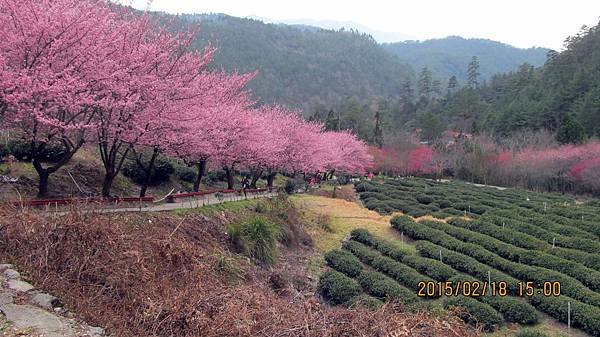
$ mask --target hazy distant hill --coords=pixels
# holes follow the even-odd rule
[[[387,97],[396,97],[405,78],[413,75],[412,68],[385,50],[369,36],[352,31],[337,31],[318,29],[306,29],[280,24],[267,24],[256,20],[239,18],[223,15],[186,15],[179,18],[178,24],[184,29],[200,21],[200,35],[195,44],[199,48],[209,42],[219,48],[215,58],[215,66],[230,70],[237,70],[245,72],[258,70],[259,74],[249,87],[265,102],[277,102],[303,108],[311,108],[318,104],[330,105],[348,97],[354,97],[361,101],[371,99],[376,96]]]
[[[480,71],[482,79],[489,79],[492,75],[516,70],[522,64],[526,62],[537,67],[545,63],[548,49],[544,48],[537,48],[521,49],[502,43],[485,39],[465,39],[454,35],[446,38],[421,41],[410,41],[387,44],[383,45],[385,49],[393,53],[412,66],[417,72],[427,65],[432,72],[435,78],[445,81],[454,74],[461,82],[466,79],[467,66],[473,56],[477,56],[480,61]]]
[[[176,29],[188,29],[200,22],[200,34],[194,46],[201,48],[209,42],[219,48],[215,58],[214,67],[245,72],[258,70],[259,74],[249,86],[264,103],[276,102],[312,111],[317,104],[325,107],[336,105],[348,98],[367,104],[379,98],[398,99],[404,80],[408,77],[413,78],[426,65],[434,72],[434,77],[444,82],[452,75],[464,79],[468,62],[474,54],[480,58],[482,78],[488,78],[495,73],[512,71],[525,62],[535,65],[542,65],[546,58],[547,49],[539,48],[523,50],[502,43],[486,40],[455,37],[421,42],[406,42],[380,45],[370,36],[353,30],[337,31],[305,25],[268,24],[258,20],[237,18],[222,14],[179,15],[175,21]],[[156,14],[170,20],[173,16],[166,14]]]
[[[380,43],[395,42],[415,39],[415,37],[407,34],[396,32],[380,31],[352,21],[319,20],[311,19],[297,19],[273,20],[256,16],[251,18],[270,23],[278,23],[296,26],[317,28],[318,27],[328,29],[338,30],[342,28],[349,29],[353,29],[371,35],[374,39]]]

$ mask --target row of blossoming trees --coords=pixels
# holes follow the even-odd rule
[[[49,176],[67,163],[86,144],[96,144],[105,170],[102,195],[109,196],[113,182],[127,158],[144,153],[152,153],[145,169],[150,169],[158,155],[162,154],[179,158],[199,170],[194,188],[198,190],[201,177],[208,166],[225,169],[231,189],[235,170],[245,169],[267,175],[270,184],[277,171],[293,173],[330,172],[334,170],[352,173],[363,173],[372,161],[366,146],[349,132],[324,132],[321,124],[305,122],[295,113],[280,106],[258,107],[244,88],[255,74],[229,74],[207,68],[216,49],[209,47],[201,51],[190,51],[190,45],[197,32],[173,33],[154,24],[149,16],[121,9],[103,0],[1,0],[0,5],[0,114],[1,128],[14,131],[31,145],[32,164],[39,176],[39,195],[47,195]],[[56,143],[64,148],[66,154],[56,163],[45,163],[42,154],[45,148]]]
[[[505,186],[514,186],[543,191],[547,191],[600,194],[600,142],[592,141],[578,145],[559,145],[554,140],[554,135],[543,131],[537,132],[531,131],[528,136],[514,135],[515,139],[526,138],[518,143],[512,139],[505,139],[500,144],[496,139],[483,135],[475,136],[471,139],[458,139],[430,145],[421,145],[415,137],[406,136],[401,140],[396,140],[395,145],[379,149],[371,149],[374,158],[376,170],[392,175],[413,175],[431,177],[452,177],[472,182]]]

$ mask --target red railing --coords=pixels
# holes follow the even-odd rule
[[[106,204],[110,203],[141,202],[153,202],[155,198],[152,195],[147,197],[113,197],[103,198],[99,197],[83,198],[50,199],[16,201],[12,202],[13,205],[18,206],[35,206],[58,205],[83,204],[88,203],[102,203]]]

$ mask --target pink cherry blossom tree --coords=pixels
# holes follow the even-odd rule
[[[5,125],[14,130],[30,147],[30,158],[39,177],[39,197],[47,194],[49,176],[69,161],[85,142],[96,123],[95,118],[102,103],[102,97],[98,83],[104,78],[113,75],[103,66],[112,61],[112,44],[119,39],[112,27],[115,15],[102,1],[61,0],[49,1],[23,0],[5,0],[0,2],[0,46],[2,79],[0,83],[0,109]],[[49,164],[43,162],[42,155],[46,147],[59,144],[63,147],[65,154],[57,163]]]

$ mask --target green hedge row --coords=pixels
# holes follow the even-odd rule
[[[340,304],[344,304],[362,292],[360,285],[353,279],[340,272],[332,270],[323,273],[320,278],[319,283],[319,290],[322,295],[326,299],[332,304],[336,305]]]
[[[351,232],[351,239],[359,242],[376,250],[382,254],[391,258],[408,266],[422,274],[429,276],[436,280],[445,280],[451,277],[455,274],[454,270],[446,265],[436,260],[426,258],[415,255],[407,249],[398,247],[387,241],[378,238],[365,229],[356,229]]]
[[[516,323],[525,324],[533,324],[538,322],[539,318],[538,313],[534,307],[523,300],[513,297],[508,297],[485,294],[487,295],[477,297],[476,299],[491,306],[500,313],[501,313],[505,320]],[[474,278],[464,275],[458,275],[449,279],[449,281],[455,283],[459,281],[462,282],[473,282],[478,280]]]
[[[464,309],[463,313],[459,314],[459,317],[468,323],[475,324],[482,324],[484,329],[487,331],[493,331],[503,320],[502,315],[489,305],[469,297],[459,296],[460,297],[444,298],[443,304],[445,308],[460,307]]]
[[[416,239],[424,240],[428,240],[455,251],[472,257],[479,261],[509,274],[520,279],[534,281],[538,284],[542,284],[547,281],[557,281],[561,282],[562,292],[566,295],[593,305],[600,305],[600,294],[597,293],[587,288],[580,282],[573,278],[558,272],[539,267],[529,266],[507,260],[488,250],[476,244],[462,242],[440,230],[425,226],[425,222],[418,224],[415,223],[411,224],[405,220],[398,221],[398,217],[392,218],[392,224],[396,229],[401,229],[410,236]]]
[[[571,311],[571,323],[573,327],[579,328],[594,336],[600,336],[600,307],[589,305],[565,296],[553,297],[546,297],[542,295],[535,295],[529,300],[532,304],[542,311],[547,313],[553,317],[566,324],[568,320],[568,307],[570,301]]]
[[[587,252],[586,250],[589,250],[596,244],[593,240],[583,239],[579,237],[571,237],[550,232],[547,232],[548,243],[551,243],[553,238],[556,238],[556,245],[555,249],[550,246],[543,251],[546,253],[551,254],[559,257],[565,259],[579,262],[589,268],[600,271],[600,254]],[[520,222],[511,218],[500,217],[495,215],[488,217],[489,221],[495,223],[500,226],[505,223],[507,227],[520,229],[530,226],[535,228],[537,226]],[[543,233],[543,229],[540,229],[540,239],[547,235]],[[576,247],[578,242],[581,242],[581,249]],[[535,236],[535,232],[532,227],[531,235]],[[571,246],[571,248],[565,248],[560,246]],[[586,237],[590,237],[589,233]]]
[[[505,243],[528,249],[542,250],[548,247],[548,243],[526,234],[515,233],[515,231],[509,228],[499,228],[496,225],[484,222],[479,219],[474,221],[455,218],[448,220],[448,223],[454,226],[463,228],[493,237]]]
[[[408,266],[416,270],[420,273],[428,276],[438,281],[445,281],[457,273],[452,268],[445,264],[437,260],[432,259],[414,255],[408,255],[402,259],[402,262]]]
[[[363,270],[361,262],[357,259],[354,255],[347,251],[336,249],[326,253],[324,257],[327,265],[336,270],[343,273],[349,277],[353,278],[359,275]]]
[[[557,207],[552,207],[549,211],[554,214],[562,216],[568,218],[572,220],[579,220],[583,217],[584,220],[593,222],[594,223],[600,223],[600,216],[592,210],[588,211],[584,208],[580,206],[571,207],[559,206]]]
[[[376,310],[383,305],[382,301],[366,294],[361,294],[354,297],[345,303],[346,307],[353,308],[360,307],[372,310]]]
[[[442,251],[442,261],[446,264],[458,271],[471,275],[481,280],[488,280],[488,271],[492,282],[506,282],[508,286],[508,292],[513,295],[517,295],[519,290],[518,280],[485,264],[484,264],[469,256],[445,248],[428,241],[418,241],[416,244],[417,251],[423,256],[431,258],[439,258],[439,252]]]
[[[540,245],[548,246],[548,244],[525,234],[521,234],[508,229],[497,228],[498,226],[479,221],[467,221],[460,219],[451,219],[447,223],[430,221],[421,223],[428,226],[442,231],[462,241],[476,244],[509,260],[526,265],[542,267],[565,274],[582,283],[586,286],[593,290],[600,290],[600,272],[589,268],[579,263],[535,250],[529,245],[528,249],[519,248],[503,241],[504,240],[530,242],[538,241]],[[600,293],[597,298],[600,304]],[[514,240],[508,238],[514,236]]]
[[[580,250],[557,247],[553,249],[547,250],[548,253],[567,259],[576,261],[590,268],[600,271],[600,254],[590,254]],[[521,217],[512,213],[508,214],[503,212],[500,215],[514,219],[526,221],[535,225],[538,226],[554,230],[556,229],[551,226],[562,226],[548,220],[540,218],[530,218],[526,216]],[[583,234],[579,233],[577,228],[568,226],[563,226],[563,228],[569,228],[569,231],[561,230],[556,230],[556,232],[565,235],[580,238],[589,238],[594,236],[587,232],[582,231]],[[499,214],[496,209],[493,214]]]
[[[580,219],[576,220],[572,219],[562,216],[554,214],[546,213],[533,212],[529,212],[517,209],[518,214],[524,214],[529,216],[533,213],[533,216],[538,216],[562,225],[574,227],[589,233],[597,237],[600,237],[600,225],[584,219],[583,221]]]
[[[400,260],[406,256],[411,254],[411,251],[406,248],[400,247],[390,242],[381,239],[371,234],[368,230],[364,229],[356,229],[351,232],[351,239],[359,242],[369,246],[377,250],[381,253],[397,260]]]
[[[399,283],[411,289],[415,292],[418,291],[418,283],[422,281],[434,281],[430,278],[422,275],[415,270],[389,257],[382,255],[365,245],[355,241],[348,241],[344,243],[343,247],[348,250],[364,263],[389,276]]]
[[[521,221],[510,219],[495,215],[486,214],[482,221],[489,221],[497,226],[501,226],[504,224],[506,228],[514,230],[542,239],[548,243],[552,243],[555,238],[555,246],[575,249],[590,253],[596,253],[600,252],[600,242],[584,238],[568,236],[553,232],[532,224]]]
[[[535,296],[530,299],[531,303],[540,310],[559,320],[566,322],[566,296],[554,297]],[[441,249],[444,258],[448,264],[456,266],[457,271],[461,269],[461,261],[464,260],[465,264],[471,264],[473,259],[465,255],[451,251],[426,241],[419,241],[417,244],[417,249],[421,254],[428,255],[436,255]],[[577,326],[589,332],[598,331],[590,327],[590,323],[597,317],[598,308],[573,299],[571,299],[572,305],[576,305],[580,308],[587,308],[587,311],[583,310],[579,311],[577,320],[579,321]],[[496,279],[492,276],[492,281],[506,281],[509,285],[513,282],[518,281],[509,276],[502,279]],[[582,323],[587,321],[587,326]],[[572,317],[573,323],[576,319]],[[479,277],[475,276],[479,279],[485,279]],[[494,275],[493,270],[492,275]]]
[[[397,282],[390,278],[379,272],[363,271],[358,277],[357,279],[360,284],[370,295],[380,299],[385,299],[389,298],[397,300],[401,300],[408,304],[416,303],[419,299],[416,294],[412,291],[399,285]]]

